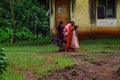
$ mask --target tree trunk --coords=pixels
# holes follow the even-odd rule
[[[14,10],[12,5],[12,1],[10,0],[9,0],[10,2],[10,6],[12,17],[12,21],[14,32],[13,39],[13,43],[17,42],[16,41],[16,23],[14,17]]]

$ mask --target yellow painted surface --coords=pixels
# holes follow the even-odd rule
[[[117,0],[117,7],[116,5],[117,9],[117,26],[120,27],[120,0]]]
[[[51,14],[50,21],[50,29],[53,34],[55,34],[55,0],[52,0],[52,9],[53,13]]]
[[[90,0],[76,0],[75,13],[73,17],[72,10],[72,0],[71,1],[71,6],[70,4],[71,8],[70,6],[71,16],[71,21],[75,21],[75,23],[78,27],[78,29],[82,31],[85,30],[89,31],[90,29],[90,25],[89,12],[89,8],[88,10],[89,6],[89,5],[88,1]],[[52,4],[53,10],[53,14],[50,19],[51,23],[51,26],[50,24],[52,32],[55,33],[55,0],[52,0],[52,2],[53,6]]]
[[[75,21],[76,25],[78,25],[78,26],[80,30],[89,29],[90,27],[90,21],[89,14],[90,16],[89,11],[89,2],[88,1],[90,0],[76,0],[75,13],[74,17],[71,18],[71,20]]]
[[[89,0],[76,0],[76,3],[74,15],[72,12],[72,0],[69,1],[71,1],[70,5],[70,9],[71,21],[75,21],[75,23],[78,27],[78,32],[80,37],[83,36],[81,37],[89,38],[91,36],[99,37],[112,36],[120,36],[120,0],[115,0],[117,1],[116,10],[117,12],[116,13],[117,25],[112,27],[113,26],[108,27],[110,26],[99,27],[101,26],[96,26],[96,24],[93,26],[91,26],[90,20],[89,5]],[[55,0],[52,0],[53,14],[50,19],[51,27],[52,32],[55,33]],[[96,3],[97,5],[97,2]],[[97,16],[97,13],[96,14]]]

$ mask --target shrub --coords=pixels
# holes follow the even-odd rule
[[[27,41],[34,40],[41,41],[41,40],[49,42],[47,40],[50,37],[48,37],[50,33],[49,19],[50,18],[46,17],[46,14],[48,10],[48,5],[39,3],[35,0],[23,0],[25,1],[17,0],[12,0],[12,4],[14,8],[14,17],[16,25],[16,41],[22,41],[20,40]],[[10,9],[8,6],[1,6],[0,4],[0,43],[8,42],[9,41],[14,42],[12,41],[13,39],[13,34],[14,34],[13,32],[14,30],[12,22],[12,17]],[[4,1],[5,0],[1,0],[0,2]],[[43,40],[44,38],[45,40]]]
[[[9,42],[11,37],[12,37],[13,31],[11,28],[7,28],[1,27],[0,30],[0,43],[7,42]]]
[[[16,34],[17,40],[20,41],[26,41],[24,40],[28,41],[32,40],[33,36],[32,32],[30,32],[28,28],[24,27],[22,28],[17,29]]]
[[[6,71],[7,63],[7,58],[4,51],[4,48],[1,48],[0,57],[0,76],[2,74],[5,69]]]

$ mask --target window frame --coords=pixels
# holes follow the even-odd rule
[[[116,7],[117,6],[117,1],[116,0],[114,0],[115,2],[113,11],[114,11],[113,15],[111,17],[107,16],[107,8],[108,6],[107,6],[109,0],[105,0],[106,3],[105,2],[104,17],[102,17],[100,18],[100,16],[99,16],[99,9],[101,6],[104,6],[104,5],[99,5],[99,0],[98,0],[98,7],[97,7],[97,19],[116,19],[116,17],[117,16],[116,13],[117,13],[117,8]],[[112,17],[113,16],[113,17]]]

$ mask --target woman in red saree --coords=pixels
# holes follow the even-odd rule
[[[69,30],[66,43],[66,50],[69,51],[74,51],[78,48],[79,48],[78,40],[77,37],[75,29],[76,29],[74,25],[74,22],[71,22],[71,27],[70,25]]]

